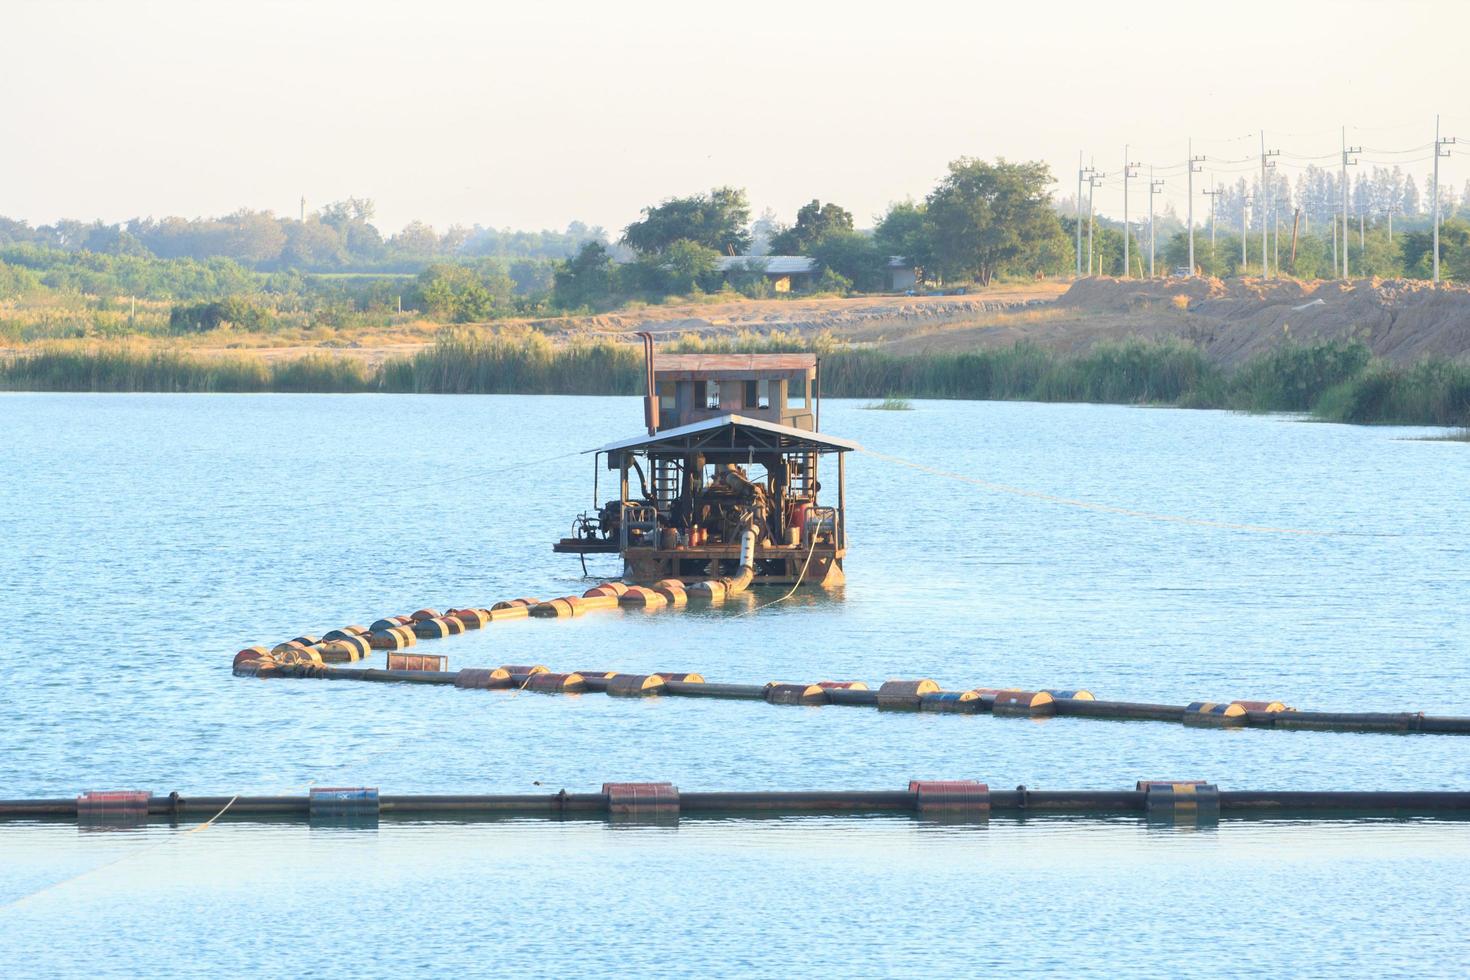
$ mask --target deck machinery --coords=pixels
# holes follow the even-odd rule
[[[624,559],[624,580],[643,584],[671,578],[689,581],[733,575],[742,564],[741,541],[754,531],[754,584],[842,585],[846,545],[844,453],[861,448],[854,442],[819,433],[818,362],[813,354],[687,354],[654,356],[652,338],[642,334],[645,348],[645,433],[594,449],[594,511],[577,518],[572,536],[554,544],[555,552],[576,554],[619,553]],[[836,457],[836,506],[823,504],[820,461],[829,454]],[[597,484],[604,457],[606,469],[618,473],[618,498],[599,503]]]

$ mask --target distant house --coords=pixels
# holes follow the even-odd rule
[[[771,255],[761,256],[737,255],[719,257],[718,270],[728,282],[735,274],[760,272],[771,285],[773,291],[779,293],[806,291],[814,287],[821,269],[814,259],[805,256]],[[899,256],[891,256],[884,267],[884,290],[890,292],[903,292],[916,287],[916,274],[911,262]]]
[[[814,284],[818,274],[818,264],[809,257],[770,255],[763,256],[737,255],[719,257],[719,271],[728,280],[733,274],[759,272],[771,285],[773,291],[779,293],[809,290]]]

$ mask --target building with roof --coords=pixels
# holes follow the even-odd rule
[[[803,256],[773,255],[760,256],[737,255],[719,257],[718,270],[727,280],[742,273],[762,275],[771,285],[773,291],[780,293],[810,290],[815,283],[820,271],[816,260]]]

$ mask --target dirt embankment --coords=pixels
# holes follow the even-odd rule
[[[1202,278],[1150,281],[1091,279],[1077,281],[1056,303],[1063,322],[1073,321],[1076,329],[1086,334],[1089,318],[1116,331],[1118,321],[1134,326],[1133,333],[1149,336],[1176,335],[1200,343],[1215,362],[1235,365],[1290,338],[1302,342],[1321,340],[1362,340],[1378,356],[1396,363],[1410,363],[1426,357],[1470,358],[1470,288],[1446,286],[1436,287],[1422,281],[1376,280],[1301,282],[1290,280],[1228,280]]]

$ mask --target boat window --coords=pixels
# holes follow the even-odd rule
[[[656,386],[659,407],[661,412],[672,411],[676,408],[676,390],[675,383],[671,381],[659,381]]]
[[[708,409],[719,409],[721,405],[720,382],[716,381],[709,381],[705,383],[706,389],[705,407]]]
[[[792,378],[788,383],[787,405],[788,409],[805,409],[807,405],[807,378]]]
[[[771,404],[770,387],[770,381],[765,379],[757,381],[757,407],[763,409],[769,409]]]

